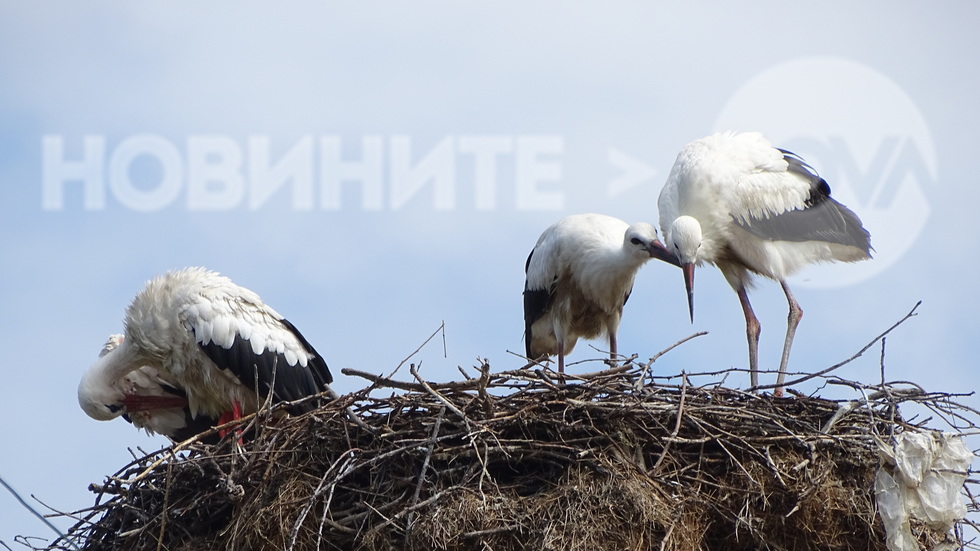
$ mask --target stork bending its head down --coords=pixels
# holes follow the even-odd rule
[[[692,322],[694,268],[706,262],[717,266],[738,295],[745,316],[752,387],[758,385],[758,345],[760,326],[746,294],[754,273],[780,282],[789,305],[789,315],[775,394],[781,395],[790,351],[802,310],[787,285],[786,278],[804,266],[816,262],[857,261],[871,258],[870,235],[857,215],[831,197],[829,184],[796,154],[775,147],[759,133],[725,133],[705,137],[686,145],[679,154],[659,198],[659,216],[668,249],[678,257],[683,271]]]
[[[524,294],[525,342],[527,358],[534,360],[557,354],[559,373],[564,373],[564,356],[571,352],[578,338],[594,339],[604,334],[608,335],[610,357],[615,360],[617,353],[617,332],[623,309],[632,289],[636,273],[645,262],[654,257],[677,265],[677,259],[660,243],[655,227],[645,223],[630,225],[613,217],[597,214],[578,214],[561,219],[542,233],[526,262],[526,280]]]
[[[192,416],[189,408],[186,394],[173,379],[166,376],[165,372],[147,365],[142,366],[117,378],[111,379],[106,377],[106,363],[98,362],[85,372],[79,386],[79,398],[83,408],[90,416],[98,420],[110,420],[120,416],[138,428],[143,429],[149,434],[162,434],[176,441],[182,441],[211,428],[217,424],[218,418],[204,415]],[[110,335],[99,355],[100,359],[112,351],[125,339],[123,334]]]
[[[324,360],[294,326],[262,301],[256,294],[231,282],[228,278],[202,268],[188,268],[167,273],[152,279],[130,304],[125,317],[125,336],[110,345],[82,377],[78,390],[79,403],[87,414],[97,420],[106,420],[140,411],[185,409],[197,428],[221,416],[226,420],[256,411],[267,398],[274,403],[297,400],[325,392],[335,397],[329,386],[333,379]],[[298,414],[312,409],[318,404],[308,400],[288,407],[289,413]],[[148,426],[152,431],[168,434],[166,430]]]

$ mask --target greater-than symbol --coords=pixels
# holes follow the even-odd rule
[[[654,178],[657,173],[656,169],[645,163],[632,157],[613,147],[609,147],[607,151],[607,161],[622,172],[619,176],[609,181],[607,185],[607,197],[616,197]]]

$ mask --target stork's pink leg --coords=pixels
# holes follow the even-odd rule
[[[618,356],[617,345],[617,338],[615,330],[609,328],[609,339],[610,355],[610,359],[614,362],[616,361]]]
[[[750,385],[753,387],[758,386],[758,346],[761,327],[749,301],[746,288],[741,285],[736,291],[742,307],[746,322],[746,331],[748,344],[750,376]]]
[[[560,379],[564,378],[563,377],[564,371],[564,343],[562,339],[558,339],[557,343],[558,353],[558,370]]]
[[[232,410],[224,413],[218,418],[218,425],[220,425],[233,421],[241,420],[242,414],[241,406],[237,399],[234,399],[232,405]],[[222,429],[218,431],[219,433],[219,437],[223,438],[228,434],[228,430]]]
[[[780,283],[787,299],[789,309],[786,335],[780,363],[779,372],[777,376],[777,386],[774,392],[775,396],[783,396],[783,384],[785,377],[785,372],[788,364],[788,360],[798,324],[802,318],[803,314],[802,310],[792,293],[785,280],[781,280]]]
[[[217,422],[218,426],[223,425],[233,420],[231,411],[222,414],[219,418]],[[223,438],[229,431],[225,429],[219,429],[218,432],[220,437]]]

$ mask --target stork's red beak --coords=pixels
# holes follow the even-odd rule
[[[672,253],[658,240],[654,240],[650,244],[647,250],[652,257],[676,266],[680,266],[681,265],[677,256]]]
[[[127,412],[155,410],[160,409],[179,408],[187,406],[188,402],[186,398],[179,396],[135,395],[131,394],[124,395],[123,404]]]
[[[684,280],[688,298],[690,318],[693,324],[694,292],[694,275],[695,265],[692,263],[687,263],[679,266],[682,268],[684,276]]]

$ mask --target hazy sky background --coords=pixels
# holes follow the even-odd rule
[[[977,388],[977,151],[980,5],[973,2],[825,2],[804,7],[783,2],[674,4],[493,2],[339,3],[311,2],[0,3],[0,298],[5,400],[0,401],[0,476],[20,491],[65,512],[88,507],[95,497],[85,490],[131,460],[127,448],[159,449],[166,439],[147,437],[122,421],[91,421],[76,405],[76,383],[109,334],[120,331],[124,308],[149,277],[169,269],[203,264],[252,289],[295,324],[327,359],[342,393],[365,385],[339,374],[342,367],[387,373],[445,321],[446,358],[439,342],[415,357],[430,380],[449,380],[485,356],[496,371],[522,366],[522,310],[523,262],[541,231],[563,215],[589,211],[657,223],[656,197],[681,146],[716,130],[757,130],[806,159],[827,178],[837,197],[860,215],[872,234],[876,260],[809,271],[795,279],[796,295],[805,312],[790,362],[791,371],[817,371],[851,355],[922,300],[920,312],[887,340],[886,378],[915,380],[930,390],[967,391]],[[695,324],[689,324],[681,273],[670,266],[649,264],[642,271],[623,318],[619,349],[646,358],[696,330],[710,333],[657,360],[658,374],[746,367],[744,323],[736,297],[715,268],[698,274]],[[761,364],[777,366],[787,313],[779,286],[763,280],[751,296],[762,324]],[[12,545],[16,534],[50,537],[50,531],[0,491],[0,539]],[[873,383],[879,379],[878,349],[838,372],[842,377]],[[569,361],[602,356],[582,342]],[[747,376],[731,376],[726,384],[746,388]],[[334,196],[336,170],[349,173]]]

